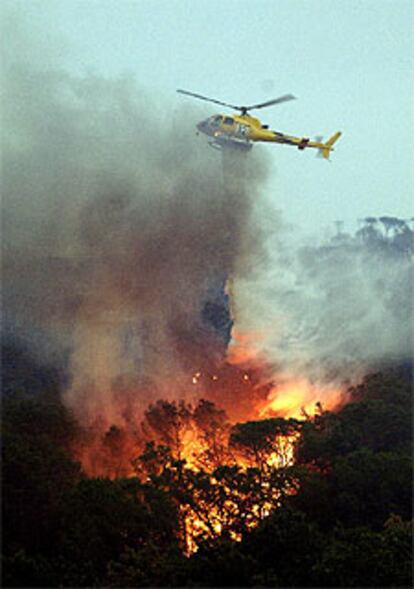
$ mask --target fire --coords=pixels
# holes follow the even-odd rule
[[[312,384],[305,379],[288,379],[287,381],[277,385],[269,392],[267,400],[260,409],[259,414],[262,419],[274,415],[279,415],[288,418],[300,418],[306,415],[311,415],[315,413],[315,409],[320,405],[327,410],[331,410],[340,404],[343,396],[342,390],[338,388]]]
[[[225,532],[233,541],[241,541],[244,532],[256,527],[277,508],[283,495],[295,492],[295,481],[288,478],[281,484],[274,484],[275,471],[291,466],[294,462],[294,452],[299,433],[287,436],[277,436],[274,441],[275,451],[271,451],[260,466],[246,456],[236,452],[228,457],[228,475],[232,473],[239,484],[235,485],[231,478],[219,480],[214,470],[203,471],[204,484],[195,494],[194,501],[180,507],[183,521],[186,554],[190,555],[198,550],[199,541],[213,541]],[[198,472],[198,467],[191,463],[195,446],[189,445],[183,452],[185,457],[189,451],[191,457],[185,468]],[[206,489],[213,489],[210,499]],[[216,500],[220,497],[224,497],[223,502]]]
[[[291,476],[280,477],[275,471],[286,469],[294,463],[295,445],[299,437],[299,421],[297,431],[293,431],[294,425],[282,422],[284,434],[275,433],[270,429],[264,446],[255,452],[255,437],[249,438],[249,432],[243,434],[243,424],[232,425],[222,419],[224,415],[210,403],[202,402],[190,411],[192,417],[175,424],[180,427],[179,444],[176,449],[176,456],[181,461],[177,466],[177,478],[181,485],[179,508],[182,520],[183,541],[187,555],[196,551],[200,542],[212,542],[221,535],[225,533],[235,541],[241,541],[244,532],[255,527],[278,507],[283,495],[295,492],[295,483]],[[277,432],[281,428],[280,420],[269,422]],[[241,430],[241,436],[234,436],[236,426]],[[187,494],[181,492],[182,488],[187,489]],[[181,419],[185,412],[181,411]]]
[[[238,542],[245,532],[255,527],[278,507],[284,496],[296,492],[296,482],[290,468],[294,463],[296,447],[304,420],[315,414],[315,409],[333,409],[341,400],[340,388],[320,386],[305,379],[286,375],[275,377],[271,369],[251,348],[251,336],[237,335],[227,361],[217,364],[199,366],[189,373],[187,395],[172,394],[170,398],[187,398],[179,401],[159,400],[150,404],[145,411],[138,411],[135,403],[123,411],[126,420],[118,426],[96,428],[76,450],[87,474],[112,477],[138,476],[143,482],[158,480],[162,490],[175,498],[181,519],[182,540],[185,551],[188,555],[196,551],[200,542],[212,542],[224,534]],[[134,399],[142,397],[139,391],[131,391],[129,397]]]
[[[295,445],[297,442],[300,434],[293,434],[295,435],[283,436],[279,436],[277,439],[277,443],[279,448],[277,452],[272,452],[269,456],[267,463],[269,467],[284,468],[282,467],[292,466],[294,463],[294,457]]]

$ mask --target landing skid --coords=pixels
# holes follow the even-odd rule
[[[231,149],[246,152],[251,150],[253,146],[252,143],[245,140],[241,140],[234,138],[217,137],[213,140],[209,141],[209,145],[215,149],[220,150],[227,149]]]

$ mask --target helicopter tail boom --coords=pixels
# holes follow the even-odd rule
[[[322,148],[321,149],[322,154],[325,159],[329,159],[329,156],[334,144],[340,137],[342,133],[338,131],[334,134],[324,143]]]

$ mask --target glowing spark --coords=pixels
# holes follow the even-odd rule
[[[192,379],[192,383],[194,384],[197,384],[199,379],[201,376],[201,372],[197,372],[193,375]]]

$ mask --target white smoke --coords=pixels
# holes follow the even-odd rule
[[[369,247],[356,238],[333,242],[321,247],[302,247],[290,243],[289,233],[282,230],[267,239],[268,258],[265,264],[258,264],[252,274],[236,280],[233,286],[235,327],[246,334],[250,331],[257,333],[256,352],[273,362],[276,371],[286,375],[307,377],[310,382],[331,383],[358,380],[367,370],[377,368],[380,364],[410,359],[413,353],[413,259],[407,254],[393,252],[391,248]]]

